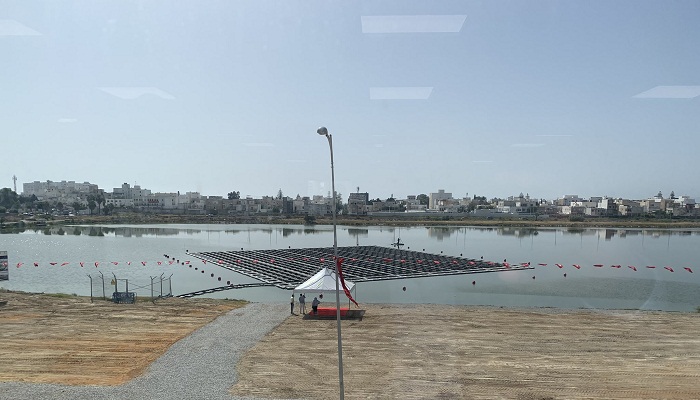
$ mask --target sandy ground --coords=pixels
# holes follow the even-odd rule
[[[105,301],[90,302],[89,298],[69,296],[63,297],[17,293],[0,292],[0,382],[10,382],[58,383],[72,385],[119,385],[140,374],[175,342],[229,310],[242,306],[244,302],[200,299],[163,299],[156,302],[144,301],[133,305],[115,304]]]
[[[426,305],[363,305],[367,311],[362,321],[343,321],[344,380],[347,399],[367,398],[574,399],[700,399],[700,313],[681,313],[620,311],[579,311]],[[172,299],[119,306],[106,302],[89,303],[89,299],[0,292],[0,321],[0,381],[20,381],[82,385],[119,385],[138,375],[176,341],[241,303],[218,300]],[[261,398],[338,398],[336,321],[303,320],[300,316],[290,316],[243,357],[237,368],[239,380],[231,383],[231,394]]]
[[[445,398],[494,399],[700,399],[700,313],[569,311],[545,309],[508,309],[433,305],[399,306],[364,305],[367,311],[363,321],[342,321],[345,395],[349,399],[395,398],[408,399]],[[335,321],[304,320],[298,316],[289,318],[249,352],[238,365],[239,382],[232,387],[232,394],[269,398],[309,398],[326,399],[338,397],[337,334]]]

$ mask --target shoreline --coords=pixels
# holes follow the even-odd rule
[[[423,307],[432,307],[455,308],[482,310],[504,310],[518,312],[562,313],[583,312],[591,312],[608,314],[647,313],[695,314],[700,312],[700,305],[694,310],[678,310],[622,308],[587,308],[583,307],[573,308],[550,306],[504,306],[485,304],[448,304],[424,302],[420,303],[414,303],[360,302],[361,306],[378,307],[385,307],[415,309]],[[7,289],[0,286],[0,294],[11,294],[23,296],[44,296],[59,299],[89,300],[90,296],[77,295],[64,293],[36,292],[31,292],[19,290]],[[193,298],[180,299],[177,301],[185,301],[201,299],[208,302],[226,304],[233,302],[240,302],[246,304],[263,304],[268,305],[283,304],[278,301],[252,301],[237,299],[226,299],[198,296]],[[159,301],[166,301],[170,298],[157,298],[155,299],[140,299],[138,303],[155,303]],[[96,302],[100,304],[112,304],[110,300],[97,299]]]

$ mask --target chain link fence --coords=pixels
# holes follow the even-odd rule
[[[163,274],[151,277],[148,283],[121,278],[113,273],[111,278],[105,278],[101,271],[98,275],[87,275],[90,281],[90,297],[92,302],[96,299],[111,300],[116,303],[134,303],[138,297],[154,300],[161,298],[172,297],[172,274],[167,277]]]

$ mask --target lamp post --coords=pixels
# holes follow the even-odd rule
[[[334,238],[334,251],[335,273],[336,297],[337,336],[338,350],[338,360],[339,380],[340,400],[344,399],[343,367],[342,354],[341,322],[340,315],[339,284],[338,258],[337,237],[336,211],[337,203],[334,181],[334,165],[333,158],[332,135],[329,134],[326,127],[320,127],[317,131],[318,134],[326,137],[329,145],[330,151],[332,186],[333,199],[332,204],[333,230]]]

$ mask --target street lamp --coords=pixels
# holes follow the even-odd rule
[[[332,204],[333,229],[334,239],[335,282],[336,288],[336,306],[337,328],[338,358],[339,381],[340,399],[344,399],[343,367],[342,354],[341,321],[340,315],[339,284],[338,258],[337,237],[336,211],[337,205],[337,198],[334,183],[334,165],[333,158],[332,135],[329,134],[326,127],[320,127],[317,131],[318,134],[326,137],[328,141],[330,149],[331,170],[333,199]]]

